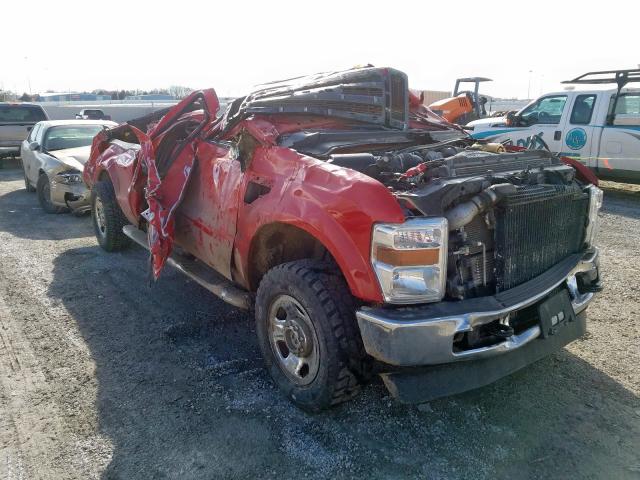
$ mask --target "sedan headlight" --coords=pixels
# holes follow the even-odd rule
[[[63,173],[56,175],[56,181],[63,184],[75,184],[83,182],[82,174],[74,172],[66,172],[68,173]]]
[[[585,242],[587,246],[593,246],[598,228],[598,214],[603,202],[603,191],[594,185],[588,186],[589,194],[589,200],[588,221],[585,233]]]
[[[376,224],[373,229],[371,258],[373,267],[381,287],[385,301],[389,303],[402,304],[433,302],[440,301],[445,294],[448,227],[447,218],[421,218],[408,220],[402,224]]]

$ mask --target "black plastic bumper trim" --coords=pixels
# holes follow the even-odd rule
[[[556,334],[544,339],[539,338],[518,349],[504,355],[468,362],[457,362],[427,367],[409,368],[380,375],[390,393],[402,403],[420,403],[451,395],[457,394],[487,385],[515,372],[534,362],[559,350],[569,343],[581,337],[586,331],[586,312],[581,312],[575,321],[568,324]]]

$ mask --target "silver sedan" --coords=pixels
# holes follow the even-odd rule
[[[82,178],[84,166],[89,157],[93,137],[104,128],[109,128],[118,125],[114,122],[102,120],[58,120],[56,121],[41,121],[35,125],[27,139],[22,142],[21,153],[26,190],[32,192],[36,190],[41,207],[48,213],[59,213],[70,210],[81,213],[89,210],[89,192]]]

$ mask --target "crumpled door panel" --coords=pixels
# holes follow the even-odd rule
[[[146,171],[146,183],[145,196],[148,207],[141,215],[148,221],[148,239],[151,255],[152,274],[154,279],[158,278],[167,259],[172,251],[175,234],[175,214],[183,198],[197,156],[196,139],[203,130],[215,117],[219,104],[214,89],[194,92],[173,108],[146,134],[134,128],[141,145],[139,156],[139,167],[143,166]],[[185,115],[198,124],[185,138],[175,142],[175,146],[169,145],[170,156],[162,159],[162,176],[159,171],[157,153],[164,139],[174,142],[170,134],[172,129],[183,120]],[[191,114],[197,108],[202,108],[202,114],[195,112]]]

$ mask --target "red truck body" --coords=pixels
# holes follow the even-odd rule
[[[586,327],[585,309],[601,286],[594,240],[602,195],[592,174],[583,165],[548,152],[474,141],[460,128],[435,115],[409,91],[406,75],[396,70],[369,67],[275,82],[233,102],[218,116],[219,100],[213,89],[194,92],[176,106],[101,132],[96,136],[82,177],[92,190],[92,218],[99,244],[108,252],[124,248],[132,239],[150,250],[152,274],[157,279],[167,261],[232,305],[255,309],[257,337],[270,374],[279,387],[298,405],[315,411],[351,398],[373,371],[381,375],[391,393],[405,402],[421,402],[485,385],[553,352],[582,335]]]
[[[244,288],[255,291],[261,273],[253,270],[263,262],[260,246],[289,227],[299,229],[315,239],[328,250],[339,266],[353,295],[366,302],[382,302],[382,296],[370,263],[371,231],[374,222],[402,223],[405,216],[398,203],[385,186],[365,174],[328,163],[277,145],[276,141],[281,135],[303,130],[348,128],[347,120],[295,115],[256,115],[242,121],[229,131],[219,135],[218,100],[214,90],[210,89],[192,94],[174,107],[147,133],[133,127],[142,148],[138,150],[110,142],[107,133],[100,133],[94,140],[91,156],[84,170],[84,180],[91,186],[104,175],[109,175],[124,214],[133,225],[139,225],[142,212],[150,206],[156,220],[165,212],[175,214],[175,225],[164,239],[174,238],[178,245]],[[163,198],[152,206],[145,197],[145,188],[158,188],[158,178],[145,177],[142,166],[152,169],[155,151],[162,141],[168,126],[194,119],[201,123],[200,134],[191,140],[171,166],[174,171],[192,168],[196,158],[198,173],[187,183],[189,176],[167,174],[163,183]],[[234,152],[223,143],[238,137],[244,130],[258,141],[247,169],[243,172]],[[412,129],[456,129],[429,111],[412,94],[410,106],[413,111],[432,122],[412,122]],[[154,274],[158,275],[171,248],[158,246],[154,253]],[[181,114],[199,96],[205,100],[207,110]],[[265,192],[250,203],[245,198],[250,187]]]

